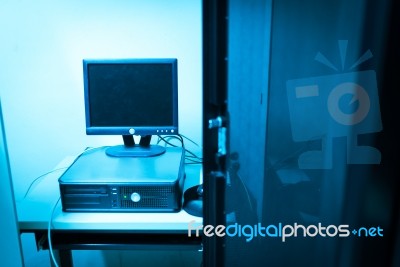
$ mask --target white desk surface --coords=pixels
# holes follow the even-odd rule
[[[101,230],[120,231],[143,232],[183,232],[187,231],[189,222],[193,222],[194,226],[202,224],[202,218],[190,215],[183,210],[176,213],[157,213],[109,212],[105,213],[97,212],[63,212],[61,206],[58,179],[66,169],[58,170],[57,169],[69,166],[75,158],[71,156],[66,158],[55,167],[53,172],[36,181],[25,198],[17,202],[17,212],[20,231],[46,230],[55,204],[58,202],[53,214],[52,223],[52,229],[59,230]],[[186,176],[184,189],[199,183],[201,165],[185,165]]]

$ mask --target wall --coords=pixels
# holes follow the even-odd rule
[[[174,0],[166,2],[161,0],[139,1],[57,1],[39,0],[41,1],[1,1],[0,6],[0,34],[2,38],[0,45],[0,92],[3,102],[3,110],[8,143],[12,174],[15,187],[16,199],[21,198],[34,178],[50,170],[67,155],[75,155],[88,146],[96,146],[107,145],[122,142],[121,136],[86,136],[85,132],[82,63],[82,58],[178,57],[179,111],[180,132],[200,143],[201,135],[201,1]]]
[[[23,266],[21,249],[21,245],[19,237],[18,225],[17,224],[13,190],[10,172],[6,141],[6,138],[4,132],[2,110],[0,101],[0,197],[1,195],[0,204],[0,209],[2,214],[2,218],[0,221],[0,234],[2,238],[0,242],[0,250],[2,253],[2,266]]]

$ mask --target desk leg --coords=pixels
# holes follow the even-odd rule
[[[59,267],[73,267],[72,253],[71,250],[53,250],[53,253],[55,258],[59,265]],[[51,265],[51,267],[55,267],[54,263],[51,257],[51,254],[49,253]]]

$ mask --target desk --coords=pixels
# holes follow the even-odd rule
[[[58,179],[76,157],[67,157],[55,167],[53,172],[35,182],[26,197],[17,203],[17,210],[20,233],[34,233],[38,249],[48,249],[49,245],[47,240],[48,226],[53,210],[51,235],[52,239],[52,246],[58,256],[62,266],[72,266],[71,250],[86,249],[125,249],[152,248],[201,249],[201,237],[188,236],[188,223],[192,221],[196,224],[202,224],[202,218],[190,215],[183,210],[176,213],[98,213],[72,212],[63,212],[61,206]],[[186,176],[184,189],[199,183],[201,165],[185,165]]]

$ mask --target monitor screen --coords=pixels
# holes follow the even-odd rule
[[[161,59],[83,59],[86,121],[86,134],[91,135],[121,135],[126,137],[132,135],[149,136],[153,135],[178,134],[178,103],[177,68],[177,59],[169,58]],[[125,147],[134,146],[129,142],[125,142]],[[142,147],[150,145],[147,143],[142,143]]]

